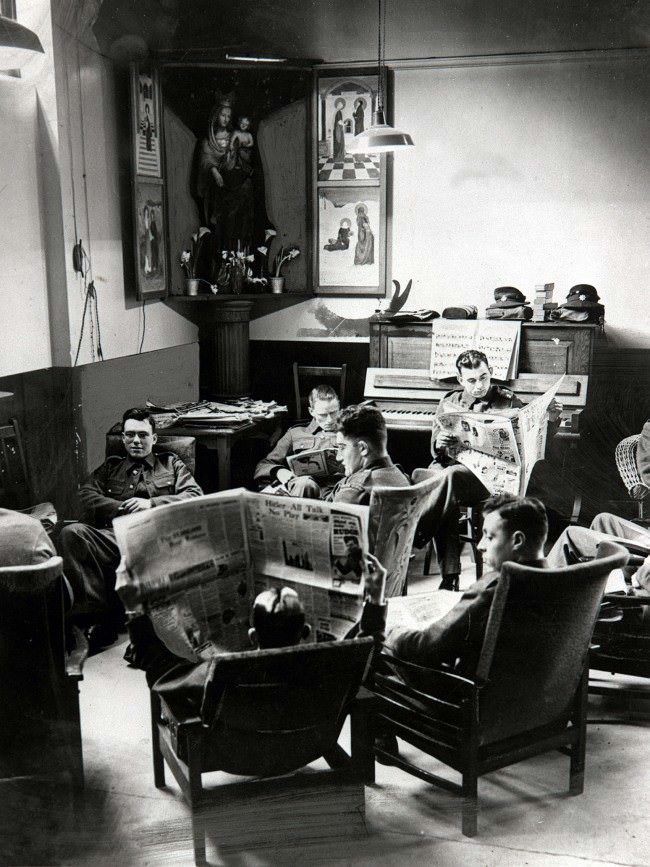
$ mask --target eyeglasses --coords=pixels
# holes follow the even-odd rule
[[[152,434],[146,431],[124,431],[122,434],[123,437],[128,440],[133,440],[137,437],[143,440],[152,436]]]

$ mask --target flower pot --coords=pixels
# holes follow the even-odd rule
[[[281,294],[284,292],[284,288],[285,278],[282,276],[271,276],[270,279],[271,286],[271,290],[273,294]]]
[[[233,294],[241,294],[243,290],[244,286],[244,274],[239,269],[234,269],[231,275],[231,290]]]
[[[192,296],[199,295],[199,286],[200,282],[198,278],[186,278],[185,283],[186,294]]]

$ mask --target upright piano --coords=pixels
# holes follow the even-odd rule
[[[518,376],[505,384],[525,403],[544,393],[563,374],[567,374],[557,398],[563,405],[561,424],[555,439],[570,448],[561,448],[560,465],[555,467],[559,477],[568,485],[567,479],[575,474],[578,441],[584,429],[584,414],[588,407],[589,378],[593,369],[593,357],[600,341],[604,339],[601,326],[592,324],[536,323],[522,322]],[[441,381],[431,380],[428,372],[431,347],[431,324],[417,322],[399,325],[378,316],[370,319],[370,365],[366,374],[364,398],[373,400],[383,412],[389,431],[420,431],[429,435],[438,403],[445,393],[458,386],[454,380]],[[575,494],[570,519],[577,520],[580,507],[580,496]]]

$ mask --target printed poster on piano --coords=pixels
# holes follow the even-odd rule
[[[343,639],[361,616],[363,588],[363,569],[368,547],[368,507],[250,493],[241,488],[188,500],[117,518],[113,523],[121,557],[116,588],[127,610],[148,614],[159,637],[174,654],[192,661],[209,658],[223,652],[249,650],[248,633],[251,607],[257,592],[266,587],[289,585],[299,594],[315,641]]]
[[[437,415],[434,424],[434,434],[441,428],[455,437],[455,443],[447,449],[448,454],[473,472],[491,494],[508,493],[523,496],[527,488],[534,465],[545,456],[548,408],[565,378],[561,376],[556,383],[542,395],[521,409],[502,411],[499,415],[467,412],[450,412]]]

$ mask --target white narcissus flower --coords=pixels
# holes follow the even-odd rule
[[[265,256],[268,254],[268,247],[264,246],[261,246],[257,248],[258,252]]]
[[[277,232],[273,229],[269,228],[267,228],[265,232],[265,240],[267,243],[269,239],[276,236]]]

